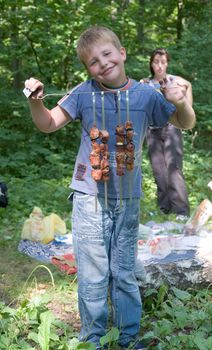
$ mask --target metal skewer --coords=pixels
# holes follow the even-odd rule
[[[102,128],[105,129],[105,115],[104,100],[104,93],[102,90],[101,94],[101,98],[102,112]],[[107,181],[104,181],[104,185],[105,199],[105,208],[108,209],[108,194]]]
[[[42,100],[49,97],[57,96],[61,96],[63,97],[71,95],[88,94],[93,94],[93,92],[87,91],[73,92],[75,91],[68,92],[68,91],[66,92],[60,92],[43,94],[42,96],[36,97],[34,99]],[[24,94],[28,99],[34,91],[32,91],[28,88],[24,88],[23,91]],[[133,91],[130,92],[132,93],[142,91],[153,90],[153,88],[151,87],[146,87],[145,89],[143,88],[136,89]],[[117,92],[114,90],[107,90],[103,92],[106,93],[113,93],[113,94]],[[176,85],[175,87],[168,87],[168,90],[176,89]],[[95,94],[101,94],[102,91],[96,91]]]
[[[92,96],[93,112],[93,125],[96,126],[96,103],[95,92],[92,92]],[[97,190],[97,183],[96,185],[95,200],[95,212],[97,212],[98,203]]]
[[[120,90],[117,91],[118,103],[118,125],[121,125],[121,97]],[[122,188],[122,178],[123,177],[119,176],[119,184],[120,200],[120,209],[122,206],[123,195]]]
[[[127,121],[130,121],[129,105],[129,92],[130,91],[126,90],[126,115],[127,113],[126,117]],[[133,178],[132,175],[132,171],[130,171],[129,176],[129,187],[130,201],[130,205],[132,202],[132,182]]]

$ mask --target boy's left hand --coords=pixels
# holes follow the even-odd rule
[[[174,80],[170,78],[162,80],[159,82],[161,86],[161,91],[164,95],[167,100],[177,106],[184,102],[185,100],[186,93],[187,87],[184,81],[179,78]]]

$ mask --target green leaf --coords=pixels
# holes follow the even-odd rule
[[[186,291],[183,291],[175,287],[173,287],[171,288],[174,293],[176,297],[183,301],[187,301],[191,299],[192,295]]]
[[[152,340],[155,336],[154,332],[153,331],[149,331],[147,332],[146,332],[142,338],[142,339],[147,340]]]
[[[3,335],[1,335],[0,338],[0,349],[3,349],[1,350],[5,349],[7,350],[9,346],[10,342],[10,340],[8,339],[9,338]]]
[[[158,291],[154,288],[147,288],[149,289],[145,290],[144,296],[147,297],[158,293]]]
[[[209,350],[211,350],[212,348],[212,336],[209,336],[206,341],[206,343],[208,347]]]
[[[28,337],[27,338],[32,340],[36,343],[39,344],[38,335],[37,333],[33,332],[29,332]]]
[[[95,350],[96,348],[95,344],[93,343],[85,342],[81,342],[77,345],[76,349],[85,350]]]
[[[159,289],[158,295],[157,298],[157,302],[156,307],[157,307],[163,303],[165,296],[166,295],[168,290],[168,286],[166,285],[162,285]]]
[[[204,339],[203,335],[201,333],[197,333],[194,337],[194,343],[198,348],[198,350],[210,350],[212,349],[207,346],[207,342],[206,339]]]
[[[1,315],[6,314],[13,316],[15,315],[16,311],[14,309],[7,306],[6,306],[1,310],[0,314],[3,314]]]
[[[110,331],[104,336],[100,338],[100,342],[101,346],[104,346],[106,344],[110,344],[117,341],[119,338],[119,332],[118,328],[112,327]]]
[[[50,333],[50,329],[52,322],[54,319],[54,317],[51,311],[45,311],[47,312],[43,312],[40,316],[41,320],[41,323],[38,329],[39,329],[38,337],[38,341],[40,345],[42,350],[49,350]]]
[[[155,332],[158,337],[164,336],[168,336],[168,335],[172,334],[175,327],[175,325],[171,321],[165,319],[158,321],[158,322],[155,328]]]
[[[184,328],[187,324],[189,319],[189,314],[185,311],[187,310],[182,309],[181,311],[175,311],[174,313],[175,319],[176,317],[177,324],[180,328]]]
[[[77,347],[79,343],[79,342],[78,338],[73,337],[68,343],[69,347],[69,350],[75,350]]]

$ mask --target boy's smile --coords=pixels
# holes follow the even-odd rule
[[[117,49],[112,43],[108,42],[99,41],[97,44],[93,45],[89,51],[86,54],[84,58],[84,62],[89,73],[93,78],[99,82],[104,84],[109,87],[118,87],[126,82],[126,76],[125,72],[124,63],[126,59],[126,52],[124,48]]]

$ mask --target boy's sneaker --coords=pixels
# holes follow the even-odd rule
[[[138,342],[133,346],[132,350],[147,350],[146,346],[144,346],[144,344],[140,342]]]
[[[184,222],[188,220],[189,218],[189,217],[185,215],[180,214],[176,216],[176,221],[179,221]]]

